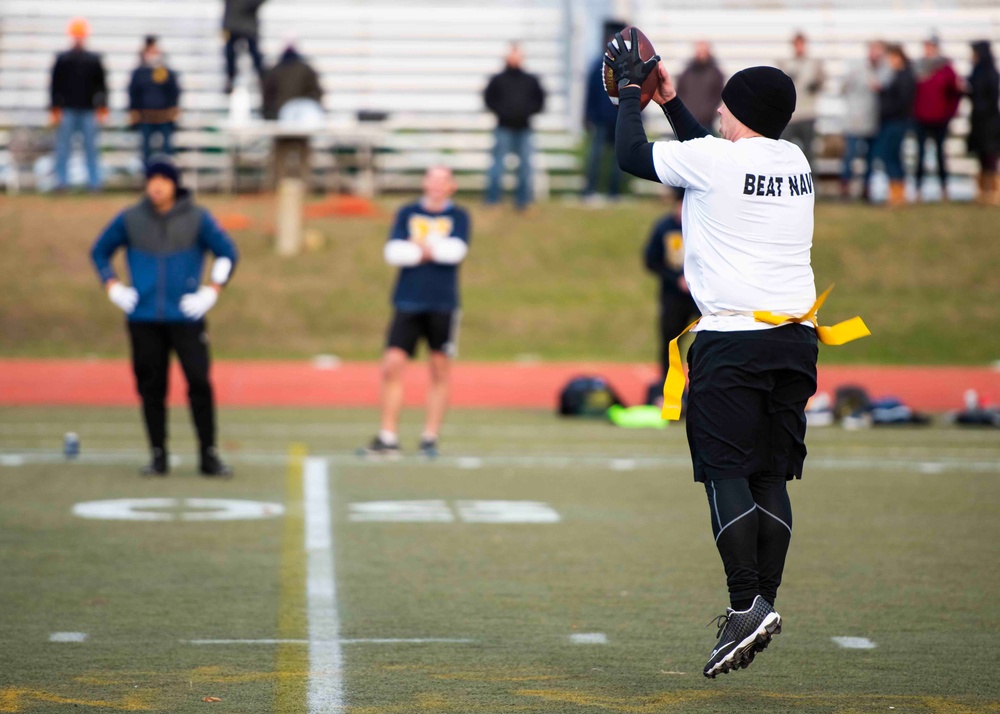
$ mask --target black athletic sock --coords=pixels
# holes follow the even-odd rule
[[[785,561],[791,538],[792,520],[792,512],[787,489],[787,479],[785,475],[767,474],[758,473],[750,478],[749,487],[758,510],[757,558],[758,562],[760,594],[773,605],[781,582]]]
[[[760,591],[758,568],[758,512],[746,478],[735,478],[710,481],[705,483],[711,514],[713,534],[725,569],[732,608],[739,611],[748,609]]]

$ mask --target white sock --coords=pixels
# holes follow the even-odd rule
[[[427,441],[436,442],[438,438],[436,434],[432,434],[428,432],[424,432],[421,438],[423,441]]]
[[[391,446],[397,446],[399,441],[398,436],[395,432],[385,430],[380,430],[378,434],[379,439],[385,444]]]

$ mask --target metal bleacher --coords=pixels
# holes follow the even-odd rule
[[[605,16],[626,15],[652,38],[671,73],[681,71],[696,39],[709,39],[725,73],[789,56],[790,35],[798,29],[809,35],[812,54],[824,60],[829,78],[820,103],[819,133],[836,135],[842,110],[839,88],[850,61],[863,55],[865,41],[876,37],[903,42],[913,58],[920,55],[920,41],[935,31],[961,74],[968,73],[968,41],[1000,38],[1000,4],[995,0],[482,0],[475,3],[439,0],[432,6],[412,0],[267,0],[262,11],[262,48],[272,62],[290,35],[322,75],[327,113],[349,136],[361,112],[382,112],[375,155],[377,190],[413,189],[426,165],[444,163],[454,167],[464,188],[481,188],[489,162],[494,120],[482,104],[482,91],[489,76],[498,71],[510,40],[522,41],[528,70],[539,74],[548,93],[546,111],[535,120],[538,181],[543,190],[562,191],[579,189],[583,91],[586,69],[599,50],[597,27]],[[31,160],[51,144],[51,131],[46,129],[49,73],[55,53],[67,47],[65,28],[70,17],[87,16],[94,31],[88,46],[103,54],[109,76],[111,119],[102,135],[103,165],[123,183],[133,182],[125,170],[135,169],[137,137],[125,128],[126,88],[144,34],[157,34],[172,66],[181,73],[183,87],[181,131],[176,135],[180,162],[196,186],[225,189],[231,147],[226,128],[230,100],[224,93],[220,0],[0,0],[0,168],[17,156],[27,176]],[[352,171],[352,151],[334,138],[316,139],[314,168],[321,179]],[[960,137],[968,129],[964,103],[947,146],[955,172],[973,172]],[[669,136],[669,125],[653,107],[645,113],[650,136]],[[266,161],[267,143],[259,142],[244,157],[259,170]],[[837,158],[821,151],[820,174],[835,173]],[[257,99],[247,57],[241,59],[241,79]]]
[[[320,72],[329,117],[349,130],[358,123],[358,112],[384,112],[376,161],[378,189],[387,190],[416,187],[422,168],[440,162],[455,168],[464,187],[479,187],[489,160],[493,120],[483,107],[482,92],[489,77],[500,69],[510,40],[522,42],[530,71],[539,74],[548,92],[546,110],[535,122],[541,164],[555,190],[574,186],[576,179],[575,137],[567,128],[567,94],[563,78],[562,44],[551,30],[562,22],[563,10],[553,2],[487,3],[426,8],[416,3],[359,3],[322,0],[271,0],[262,7],[262,48],[268,60],[276,59],[289,36]],[[102,132],[103,164],[112,170],[134,164],[137,138],[125,129],[127,85],[144,34],[158,34],[171,66],[182,74],[182,129],[176,137],[181,165],[205,187],[220,185],[227,160],[225,130],[230,101],[225,93],[220,25],[222,2],[187,0],[0,0],[0,127],[44,127],[47,120],[48,76],[55,53],[66,47],[65,25],[72,16],[86,16],[94,29],[89,48],[102,53],[109,78],[111,116],[107,130]],[[334,155],[320,142],[314,163],[319,173],[330,167]],[[241,76],[257,102],[247,57],[242,57]]]

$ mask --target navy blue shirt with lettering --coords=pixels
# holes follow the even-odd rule
[[[460,307],[458,283],[459,266],[428,262],[412,267],[405,267],[400,270],[392,298],[394,307],[402,312],[448,312],[456,310]],[[457,238],[468,244],[470,223],[467,211],[450,203],[440,212],[429,211],[419,201],[404,206],[399,210],[388,240],[407,240],[423,245],[435,237],[448,237]]]

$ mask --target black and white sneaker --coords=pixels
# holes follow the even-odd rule
[[[718,617],[719,637],[718,642],[703,670],[704,675],[709,678],[714,678],[720,673],[724,674],[737,669],[748,667],[756,655],[767,647],[773,635],[779,634],[781,630],[781,617],[763,597],[758,595],[750,608],[744,611],[736,611],[727,607],[727,613]]]
[[[436,439],[422,438],[419,447],[419,451],[421,456],[428,459],[434,459],[439,455]]]
[[[146,477],[163,477],[168,474],[169,466],[168,458],[164,449],[160,448],[153,448],[151,461],[145,466],[141,468],[140,475]]]
[[[398,444],[390,444],[382,440],[379,436],[375,436],[368,447],[359,448],[356,452],[358,456],[377,459],[395,460],[401,458],[401,450]]]
[[[226,464],[221,460],[215,447],[209,447],[201,452],[199,469],[201,476],[209,478],[215,478],[228,479],[233,477],[234,473],[231,467]]]

